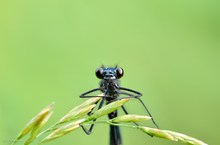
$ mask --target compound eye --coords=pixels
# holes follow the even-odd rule
[[[103,69],[102,68],[98,68],[96,71],[96,77],[100,79],[104,78],[103,77]]]
[[[115,69],[117,70],[116,71],[117,77],[118,79],[122,77],[124,73],[123,69],[119,67]]]

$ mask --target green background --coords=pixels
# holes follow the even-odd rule
[[[121,81],[121,85],[144,93],[142,98],[150,110],[161,129],[166,129],[184,133],[202,140],[212,145],[216,145],[220,143],[217,139],[219,134],[220,86],[220,8],[219,1],[183,0],[153,1],[137,0],[133,1],[129,0],[114,1],[96,0],[9,0],[0,2],[0,132],[0,144],[9,144],[28,121],[44,107],[55,100],[55,112],[49,124],[56,121],[69,110],[83,101],[78,96],[82,93],[98,86],[98,79],[94,76],[95,69],[102,64],[113,65],[117,64],[125,70],[125,74]],[[48,145],[57,145],[61,144],[70,145],[108,145],[108,125],[97,125],[92,135],[88,136],[80,129],[61,138],[48,143]],[[124,145],[177,145],[182,144],[156,138],[152,138],[139,131],[122,128]],[[129,111],[135,113],[143,109],[139,104],[130,104]]]

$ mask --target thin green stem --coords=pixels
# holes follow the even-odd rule
[[[88,122],[84,122],[80,124],[92,124],[101,123],[105,123],[111,125],[125,127],[136,129],[138,129],[138,126],[128,125],[126,124],[114,123],[110,121],[106,120],[98,120],[100,121],[90,122],[92,121]]]
[[[41,136],[42,135],[47,132],[55,130],[57,128],[53,128],[59,124],[57,123],[54,124],[47,129],[38,134],[37,137]]]

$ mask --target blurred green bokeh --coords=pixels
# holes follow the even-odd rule
[[[125,87],[140,91],[144,94],[143,99],[161,128],[184,133],[202,140],[209,144],[216,145],[220,142],[217,138],[219,133],[220,87],[220,6],[219,1],[202,1],[196,0],[176,1],[172,0],[164,1],[148,1],[144,0],[128,1],[124,0],[120,1],[82,0],[59,0],[9,0],[0,2],[0,123],[0,144],[9,144],[28,121],[44,107],[55,100],[55,112],[50,122],[52,124],[70,109],[84,101],[78,97],[81,93],[98,86],[98,80],[94,74],[95,69],[102,64],[109,65],[119,64],[126,71],[121,83]],[[108,145],[108,125],[97,125],[92,135],[88,136],[80,129],[60,139],[53,141],[47,144],[56,145],[62,144],[69,145],[95,145],[99,144]],[[122,128],[124,145],[179,145],[180,143],[171,142],[166,140],[149,137],[139,131]],[[132,114],[144,109],[138,104],[131,105],[127,108]]]

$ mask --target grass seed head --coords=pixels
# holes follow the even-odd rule
[[[80,127],[80,123],[84,122],[85,120],[86,119],[81,119],[76,121],[75,121],[65,125],[58,128],[54,131],[41,141],[41,143],[44,143],[55,139],[63,136],[66,135],[66,134],[71,132],[76,129]]]
[[[114,111],[120,107],[127,102],[128,102],[129,98],[124,98],[126,99],[123,99],[112,102],[105,106],[95,112],[90,116],[86,119],[86,121],[90,121],[100,117],[108,114]]]
[[[74,109],[84,108],[86,106],[94,104],[101,99],[103,98],[101,97],[93,97],[87,100],[81,104],[72,109],[70,112],[76,110]],[[99,94],[101,95],[97,95],[99,96],[103,96],[103,94]]]
[[[40,121],[52,111],[54,103],[52,103],[45,108],[39,113],[28,122],[25,127],[24,127],[16,138],[14,143],[12,144],[14,144],[19,140],[25,136],[27,134],[33,130],[38,122]]]
[[[150,134],[150,135],[162,138],[170,140],[174,140],[172,141],[176,140],[173,136],[161,130],[153,128],[145,127],[140,127],[142,126],[138,127],[144,132]]]
[[[175,138],[176,138],[176,140],[181,142],[193,145],[208,145],[206,143],[202,142],[202,141],[192,137],[186,135],[181,133],[171,131],[167,130],[165,130],[163,131],[171,135]]]
[[[61,124],[66,122],[71,121],[75,119],[79,118],[85,115],[93,109],[96,105],[94,104],[86,106],[85,107],[72,110],[67,113],[64,117],[59,120],[58,124]]]
[[[110,120],[112,122],[116,122],[114,123],[119,122],[133,122],[146,121],[151,119],[152,118],[148,116],[134,115],[121,115],[123,116],[119,116]]]
[[[27,145],[34,141],[39,133],[40,133],[41,130],[48,121],[51,116],[53,113],[54,112],[51,112],[48,114],[43,118],[37,122],[36,123],[36,124],[32,130],[30,135],[28,139],[26,140],[25,145]]]

